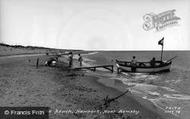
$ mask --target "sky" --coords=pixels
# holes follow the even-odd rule
[[[186,0],[0,0],[0,42],[13,45],[36,46],[40,46],[53,48],[68,49],[95,50],[160,50],[161,46],[157,42],[164,36],[164,49],[169,50],[190,50],[190,34],[189,36],[190,28],[190,1]],[[143,16],[150,13],[156,14],[175,9],[175,15],[181,18],[176,25],[166,27],[160,31],[156,31],[156,29],[152,29],[148,31],[144,30],[143,27],[144,22]]]

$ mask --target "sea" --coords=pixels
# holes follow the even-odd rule
[[[119,75],[115,72],[113,74],[106,72],[108,73],[101,73],[104,75],[109,75],[110,78],[122,81],[131,92],[132,94],[140,97],[151,102],[152,103],[157,107],[164,111],[165,113],[169,113],[178,117],[181,119],[190,119],[190,51],[164,51],[163,54],[163,60],[167,60],[177,56],[176,58],[172,60],[172,64],[170,72],[164,73],[149,74],[145,73],[123,73]],[[130,61],[134,55],[135,56],[136,56],[137,61],[149,61],[153,58],[151,57],[156,57],[157,60],[160,60],[161,55],[161,51],[98,51],[100,52],[93,53],[89,55],[84,56],[85,58],[86,64],[95,65],[111,64],[115,64],[115,59]]]

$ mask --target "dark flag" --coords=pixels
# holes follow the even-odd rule
[[[163,47],[164,41],[164,36],[162,39],[158,41],[158,45],[162,45]]]

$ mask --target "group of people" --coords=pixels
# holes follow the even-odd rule
[[[73,53],[71,51],[69,54],[69,67],[72,67],[73,65]],[[81,55],[82,54],[78,54],[78,61],[80,65],[81,67],[82,65],[83,59]]]
[[[46,60],[45,65],[50,66],[55,66],[56,62],[58,61],[58,57],[54,57],[56,58],[50,58],[47,62]],[[69,67],[72,67],[73,65],[73,53],[71,52],[70,51],[68,59],[69,63]],[[81,55],[82,54],[78,54],[78,61],[80,66],[82,66],[83,59]],[[37,58],[36,64],[36,68],[38,68],[39,60],[39,58]]]
[[[136,72],[137,62],[136,57],[134,55],[131,61],[131,70],[132,72]],[[156,58],[154,56],[150,61],[150,63],[151,67],[155,67],[156,62]]]

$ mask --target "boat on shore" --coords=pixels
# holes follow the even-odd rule
[[[173,59],[177,57],[177,56],[174,57],[168,60],[164,61],[162,60],[163,54],[164,38],[164,36],[162,39],[158,41],[158,45],[161,45],[162,46],[161,55],[161,59],[157,61],[156,62],[154,56],[153,59],[151,61],[145,62],[136,62],[136,60],[134,65],[133,61],[125,61],[117,60],[116,58],[116,63],[117,71],[118,73],[123,72],[141,73],[156,73],[165,72],[169,72],[171,67],[172,61]],[[134,56],[133,56],[134,58],[136,57]]]
[[[117,71],[118,73],[123,72],[141,73],[154,73],[165,72],[169,72],[171,67],[172,61],[170,60],[163,62],[165,61],[155,61],[155,65],[153,66],[152,67],[151,62],[137,62],[135,68],[135,71],[132,71],[132,68],[134,68],[134,66],[131,65],[131,61],[125,61],[117,60],[116,58],[116,63]]]

